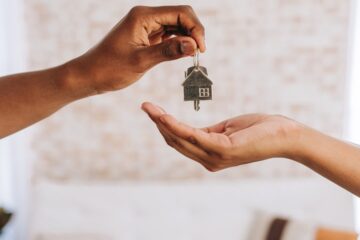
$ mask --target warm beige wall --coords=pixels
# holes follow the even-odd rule
[[[348,228],[352,226],[352,197],[329,182],[313,176],[312,172],[287,160],[274,160],[240,167],[217,173],[209,173],[200,166],[168,148],[153,125],[139,107],[144,100],[154,101],[182,120],[197,126],[207,125],[235,115],[254,112],[284,114],[333,135],[340,136],[342,132],[345,98],[345,67],[350,0],[210,0],[205,1],[180,1],[192,5],[207,29],[208,52],[201,56],[201,62],[207,67],[214,84],[214,101],[201,103],[201,112],[195,112],[191,103],[182,101],[183,71],[193,63],[190,58],[160,65],[151,71],[139,82],[125,90],[83,100],[66,107],[56,114],[35,127],[31,147],[33,154],[33,179],[31,183],[28,221],[29,239],[95,240],[102,239],[249,239],[238,234],[246,234],[251,209],[261,209],[323,224]],[[153,1],[97,0],[24,0],[28,33],[29,63],[31,69],[42,68],[59,64],[84,52],[98,41],[134,4],[161,5],[181,2],[160,0]]]
[[[271,161],[246,166],[210,175],[201,167],[185,158],[166,146],[153,125],[139,109],[141,102],[148,100],[154,101],[182,120],[197,126],[216,122],[235,115],[254,112],[280,113],[302,121],[328,133],[339,136],[342,131],[344,108],[345,65],[347,41],[349,1],[277,0],[256,1],[250,0],[212,0],[208,1],[184,1],[193,6],[206,27],[208,51],[201,58],[201,62],[207,67],[211,78],[214,82],[214,101],[201,103],[201,112],[194,112],[190,103],[182,101],[182,91],[183,71],[193,63],[191,58],[160,65],[151,71],[139,82],[125,90],[80,101],[65,108],[47,120],[39,124],[32,144],[35,154],[35,179],[47,178],[57,181],[94,181],[153,180],[215,178],[232,178],[298,176],[309,176],[310,171],[287,161]],[[135,4],[164,5],[181,1],[132,1],[110,0],[106,1],[88,0],[79,1],[67,0],[26,0],[26,7],[29,43],[29,63],[32,68],[41,68],[58,64],[82,53],[94,44]]]

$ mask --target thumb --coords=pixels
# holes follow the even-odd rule
[[[150,67],[154,66],[160,62],[173,60],[192,55],[194,54],[197,47],[195,40],[190,37],[175,37],[166,40],[158,44],[147,47],[142,49],[140,54],[142,55],[141,59],[146,62],[146,66]]]

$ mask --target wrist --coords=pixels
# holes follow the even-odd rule
[[[308,136],[311,135],[310,130],[308,127],[294,120],[285,118],[287,119],[286,120],[291,122],[287,123],[285,138],[285,142],[283,145],[284,147],[282,157],[284,157],[298,162],[302,162],[304,158],[306,158],[307,153],[308,149],[306,145],[307,143],[308,145],[308,139],[312,137]]]
[[[309,161],[311,161],[314,148],[315,147],[319,144],[321,143],[321,139],[318,139],[321,137],[319,132],[306,126],[299,123],[298,122],[298,126],[297,135],[293,144],[293,146],[292,150],[289,154],[289,158],[304,165],[309,166],[313,164]]]
[[[67,94],[75,100],[98,94],[97,91],[91,85],[86,73],[81,66],[81,65],[76,58],[70,61],[55,68],[59,77],[56,81],[57,81],[57,85],[59,89]]]

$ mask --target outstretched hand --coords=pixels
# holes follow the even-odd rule
[[[295,143],[298,135],[299,123],[284,117],[276,115],[252,114],[240,116],[230,119],[224,121],[209,127],[201,128],[194,128],[178,121],[159,107],[149,103],[143,103],[142,108],[155,123],[168,144],[184,155],[198,162],[210,171],[215,171],[230,167],[275,157],[290,157],[295,148]]]

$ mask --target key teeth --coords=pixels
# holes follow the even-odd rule
[[[199,105],[200,101],[199,100],[195,100],[194,103],[194,107],[195,111],[199,111],[200,110],[200,106]]]

